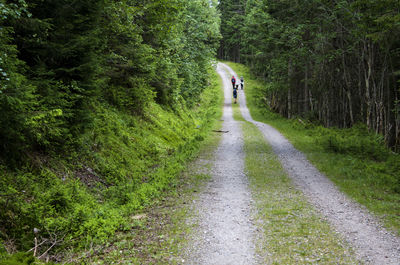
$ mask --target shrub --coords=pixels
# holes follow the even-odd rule
[[[355,156],[366,158],[371,158],[377,161],[384,161],[388,158],[390,151],[385,145],[383,137],[376,134],[370,133],[362,126],[356,126],[349,129],[336,129],[319,127],[316,131],[316,141],[322,145],[325,150],[338,153],[357,155]]]
[[[173,110],[161,107],[155,104],[141,117],[133,116],[105,103],[93,105],[93,122],[80,141],[83,145],[73,154],[66,152],[53,156],[32,154],[32,160],[17,172],[0,164],[0,193],[13,195],[8,197],[0,196],[0,213],[0,239],[13,238],[17,249],[23,251],[33,247],[35,236],[41,241],[54,238],[61,239],[51,251],[50,256],[66,248],[85,248],[97,243],[103,243],[116,232],[127,227],[128,216],[152,203],[167,190],[172,190],[185,162],[193,156],[213,123],[218,102],[215,90],[205,94],[200,103],[201,107],[188,110],[184,104]],[[41,254],[50,247],[46,243],[37,251]],[[33,229],[38,228],[41,232],[34,236]],[[0,249],[0,256],[6,252]]]
[[[0,260],[0,265],[31,265],[38,264],[32,254],[33,253],[26,253],[21,252],[14,254],[3,260]]]

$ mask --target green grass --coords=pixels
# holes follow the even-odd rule
[[[242,128],[244,135],[244,140],[246,173],[250,180],[252,191],[264,233],[259,242],[258,252],[263,257],[266,264],[357,264],[361,263],[354,258],[354,254],[339,236],[331,230],[329,224],[325,222],[312,206],[310,206],[303,194],[295,188],[269,145],[267,145],[263,136],[256,126],[242,119],[238,107],[234,105],[234,119],[242,121]]]
[[[89,264],[181,264],[182,256],[181,251],[185,245],[187,238],[192,232],[193,227],[185,222],[191,214],[187,202],[192,200],[197,191],[208,177],[207,175],[195,174],[183,174],[179,185],[175,191],[168,194],[161,200],[151,207],[144,210],[142,214],[133,215],[129,230],[117,233],[115,236],[111,237],[106,245],[96,247],[87,252],[83,252],[80,256],[75,255],[69,258],[70,264],[79,264],[83,261]]]
[[[0,207],[7,211],[0,211],[0,260],[6,260],[11,252],[30,250],[34,245],[34,228],[40,228],[39,240],[49,239],[37,249],[39,255],[45,252],[52,244],[51,238],[64,239],[49,251],[50,257],[62,258],[66,250],[90,252],[100,245],[106,245],[115,234],[131,231],[130,216],[140,213],[163,200],[167,194],[177,193],[177,188],[180,184],[180,175],[189,161],[196,157],[204,140],[216,124],[216,120],[221,114],[221,83],[217,74],[212,70],[213,78],[210,86],[206,87],[194,107],[190,109],[181,105],[171,109],[162,108],[154,103],[142,117],[133,116],[106,105],[93,105],[95,116],[94,122],[82,138],[81,148],[74,152],[47,156],[32,153],[32,163],[17,171],[10,170],[0,164],[1,175],[0,180]]]
[[[71,253],[66,260],[73,264],[79,264],[83,261],[92,264],[182,264],[182,250],[196,225],[190,225],[185,221],[192,215],[187,202],[191,202],[202,188],[208,178],[207,171],[211,166],[211,160],[213,152],[220,140],[220,134],[211,132],[211,129],[218,130],[223,122],[218,121],[222,114],[223,95],[221,90],[222,82],[215,73],[212,87],[203,94],[199,103],[205,106],[199,106],[199,111],[209,112],[212,118],[210,126],[207,130],[207,135],[189,164],[185,163],[186,169],[178,175],[173,189],[166,190],[161,197],[153,198],[151,205],[139,211],[133,212],[130,217],[130,224],[126,227],[125,231],[121,231],[110,237],[106,244],[96,246],[79,254]],[[213,99],[218,101],[210,105],[206,102]],[[204,161],[200,164],[196,161]]]
[[[263,98],[260,91],[268,84],[256,79],[244,65],[232,63],[227,63],[239,76],[243,74],[245,81],[245,88],[248,106],[252,116],[255,120],[267,123],[278,129],[298,149],[303,152],[312,163],[338,186],[340,190],[359,203],[366,206],[370,211],[383,220],[384,224],[396,233],[400,235],[400,156],[391,152],[383,146],[382,140],[378,136],[368,133],[362,125],[351,129],[322,128],[305,120],[293,119],[289,120],[269,111],[263,102]]]

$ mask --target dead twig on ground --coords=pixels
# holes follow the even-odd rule
[[[230,132],[229,131],[219,130],[213,130],[213,132],[226,133]]]

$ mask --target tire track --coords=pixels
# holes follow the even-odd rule
[[[370,264],[387,264],[400,265],[400,239],[396,236],[386,230],[377,220],[374,216],[367,211],[364,207],[353,201],[337,189],[335,185],[325,176],[318,171],[306,158],[303,154],[294,148],[289,141],[282,136],[276,129],[264,123],[258,122],[253,120],[246,105],[245,93],[239,93],[239,100],[241,112],[244,118],[257,126],[278,156],[283,166],[299,189],[306,195],[310,203],[314,205],[340,234],[353,246],[359,258]],[[219,66],[227,70],[232,75],[237,76],[235,72],[227,65],[220,63]]]
[[[225,71],[219,65],[217,70],[223,81],[225,99],[222,131],[229,131],[222,134],[222,138],[214,156],[214,164],[211,170],[211,179],[193,206],[198,213],[198,220],[194,220],[200,225],[191,241],[190,247],[186,250],[187,258],[186,264],[244,264],[248,265],[256,264],[255,243],[254,245],[256,227],[253,223],[252,217],[253,204],[247,178],[244,172],[244,156],[242,131],[239,123],[233,119],[231,98],[232,94],[232,88]]]

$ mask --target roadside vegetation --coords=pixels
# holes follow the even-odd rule
[[[356,201],[365,206],[372,212],[384,221],[387,227],[400,235],[400,156],[386,147],[381,136],[369,132],[365,126],[359,125],[349,129],[327,128],[302,118],[286,119],[270,111],[261,92],[263,87],[268,86],[268,84],[254,77],[244,65],[232,63],[227,63],[239,75],[244,75],[247,102],[252,116],[255,120],[267,123],[275,127],[292,142],[295,147],[305,153],[308,158],[319,170],[325,174],[344,192]]]
[[[196,154],[201,143],[212,127],[219,104],[215,90],[213,62],[220,37],[216,1],[201,0],[145,1],[102,1],[28,0],[10,1],[0,0],[0,229],[0,262],[5,263],[10,254],[28,252],[44,261],[62,262],[66,252],[85,251],[90,252],[100,245],[106,245],[116,232],[131,231],[130,216],[135,215],[177,187],[179,174],[187,162]],[[20,253],[9,259],[17,259]]]
[[[260,256],[264,257],[263,262],[267,264],[360,264],[355,258],[352,250],[337,233],[333,232],[329,225],[307,201],[302,192],[296,189],[274,153],[257,127],[249,122],[243,120],[239,109],[235,104],[234,109],[235,120],[242,121],[242,128],[244,136],[244,142],[246,173],[249,179],[258,212],[259,222],[264,233],[258,243],[258,249]]]
[[[142,219],[134,219],[153,205],[164,205],[165,196],[179,196],[178,191],[182,181],[188,182],[193,180],[183,180],[179,177],[187,162],[195,157],[200,146],[215,125],[215,121],[220,112],[220,84],[213,81],[202,94],[195,108],[190,110],[185,108],[177,112],[166,111],[155,105],[148,113],[147,120],[106,111],[101,113],[101,125],[97,130],[101,131],[86,153],[80,153],[79,164],[61,158],[37,157],[37,162],[40,166],[41,171],[26,171],[10,172],[4,171],[1,184],[25,190],[20,196],[7,197],[7,210],[4,214],[10,215],[9,219],[2,220],[14,228],[13,233],[16,237],[3,240],[2,258],[19,246],[29,250],[35,246],[34,236],[38,240],[37,257],[41,255],[54,243],[55,247],[47,254],[51,260],[60,261],[68,257],[73,261],[84,261],[89,258],[94,259],[103,251],[115,248],[114,241],[121,237],[129,237],[136,238],[135,244],[144,244],[141,251],[156,255],[150,251],[160,251],[157,245],[147,245],[153,241],[141,241],[140,237],[146,238],[145,233],[152,234]],[[158,225],[171,212],[155,213],[151,210],[145,223],[155,220],[154,224]],[[140,256],[132,255],[131,260],[140,260]],[[74,252],[84,252],[80,257],[75,257]],[[139,124],[135,126],[128,126],[129,122]],[[34,228],[40,229],[37,234],[33,233]],[[106,261],[111,258],[108,252]],[[93,131],[87,137],[93,137]],[[106,175],[111,179],[103,179]],[[123,179],[126,174],[129,178]],[[57,176],[62,173],[62,178]]]
[[[107,243],[98,245],[93,248],[79,252],[71,252],[64,259],[71,264],[80,264],[84,262],[94,264],[181,264],[186,257],[182,251],[196,226],[187,222],[193,212],[190,208],[190,204],[201,190],[205,181],[210,178],[207,172],[210,168],[214,150],[218,145],[220,138],[220,134],[210,133],[211,129],[218,130],[221,126],[221,121],[217,121],[222,116],[222,104],[223,96],[221,88],[221,80],[214,70],[212,77],[212,86],[205,90],[199,102],[202,111],[206,112],[213,117],[204,124],[206,128],[201,135],[204,139],[196,150],[189,158],[184,165],[185,169],[176,175],[175,184],[172,188],[164,190],[162,196],[156,196],[148,206],[131,214],[127,220],[128,224],[126,230],[117,232],[108,238]]]

